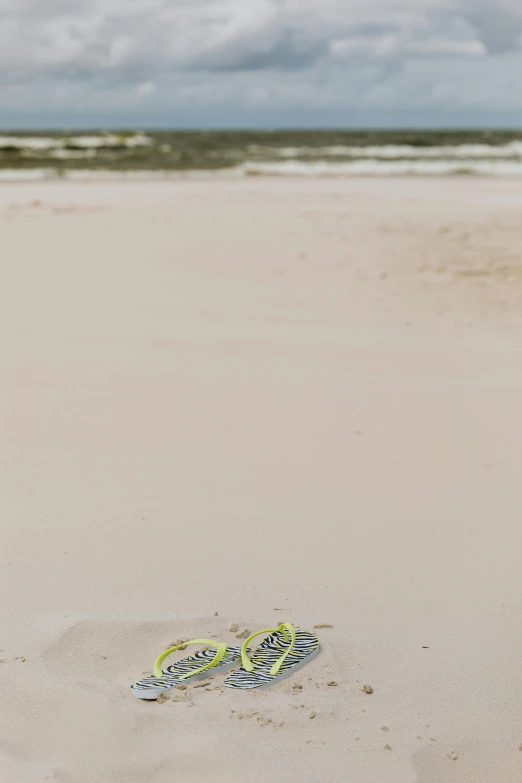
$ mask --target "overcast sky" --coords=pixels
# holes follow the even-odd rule
[[[522,0],[0,0],[0,127],[160,127],[327,126],[522,125]]]

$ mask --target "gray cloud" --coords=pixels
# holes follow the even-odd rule
[[[522,30],[522,4],[497,3],[481,0],[474,0],[465,5],[462,11],[462,15],[475,29],[478,37],[484,44],[489,54],[494,55],[501,54],[519,49]]]
[[[121,112],[142,107],[170,107],[173,116],[195,106],[208,109],[209,117],[217,106],[232,112],[245,107],[272,109],[283,106],[317,109],[367,106],[422,107],[427,103],[445,110],[465,106],[487,106],[492,99],[507,109],[520,107],[522,99],[510,86],[510,75],[521,61],[522,11],[520,0],[287,0],[44,0],[0,0],[0,112],[70,111],[74,113]]]
[[[209,70],[243,71],[278,70],[284,71],[307,68],[327,55],[329,50],[329,40],[316,40],[300,41],[297,32],[291,28],[284,27],[273,30],[270,34],[246,41],[240,40],[231,45],[217,49],[195,59],[189,66],[196,69]]]

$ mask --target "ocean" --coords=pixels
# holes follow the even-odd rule
[[[522,131],[477,130],[461,131],[380,130],[354,131],[340,130],[202,131],[160,131],[10,132],[0,133],[0,181],[57,178],[83,179],[115,176],[154,177],[210,175],[247,176],[271,176],[483,175],[508,177],[522,176]]]

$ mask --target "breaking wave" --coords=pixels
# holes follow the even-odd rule
[[[220,175],[235,176],[336,176],[475,175],[514,177],[522,175],[522,133],[513,131],[427,131],[170,131],[23,133],[0,134],[0,180],[29,180],[60,177],[71,179],[120,176],[145,178],[172,176]]]

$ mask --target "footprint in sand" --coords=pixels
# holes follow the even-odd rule
[[[152,670],[153,663],[159,653],[164,650],[173,638],[184,639],[201,638],[201,628],[212,629],[218,638],[232,641],[223,621],[215,617],[203,616],[177,621],[138,622],[112,621],[83,621],[72,626],[57,638],[43,653],[43,662],[52,676],[61,682],[76,685],[90,692],[102,692],[105,696],[118,698],[127,693],[127,688],[142,676],[142,672]]]

